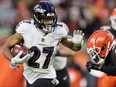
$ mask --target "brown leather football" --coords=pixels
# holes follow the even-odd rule
[[[23,51],[23,52],[20,58],[24,57],[27,53],[28,55],[28,48],[23,45],[15,45],[11,50],[12,53],[14,57],[21,51]]]

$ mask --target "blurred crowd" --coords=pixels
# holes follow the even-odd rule
[[[116,0],[47,0],[49,1],[56,7],[56,11],[58,15],[58,20],[61,21],[65,22],[68,26],[70,30],[69,34],[72,35],[73,30],[77,30],[78,29],[82,30],[85,34],[85,41],[83,49],[79,52],[74,55],[74,58],[69,58],[67,62],[68,62],[69,72],[72,84],[71,83],[71,87],[100,87],[102,83],[101,81],[102,77],[98,77],[100,78],[90,75],[89,73],[86,69],[86,63],[89,59],[89,57],[86,52],[87,44],[87,40],[90,35],[101,26],[110,24],[109,17],[111,13],[111,12],[116,6]],[[4,59],[1,53],[1,49],[2,45],[8,36],[9,36],[15,32],[15,28],[19,21],[32,18],[32,9],[34,4],[41,0],[0,0],[0,62],[3,58]],[[0,69],[2,69],[4,68],[0,65]],[[1,64],[5,62],[1,61],[0,64]],[[0,79],[2,75],[0,73]],[[8,72],[6,71],[4,69],[4,72]],[[8,68],[8,65],[5,66]],[[23,76],[21,76],[22,78],[23,80]],[[107,87],[109,86],[105,86],[103,87]],[[14,73],[14,71],[11,72]],[[107,80],[106,83],[108,83]],[[22,72],[21,70],[20,73]],[[1,87],[1,82],[0,85]],[[106,75],[105,76],[106,78]],[[115,81],[114,82],[115,84]]]

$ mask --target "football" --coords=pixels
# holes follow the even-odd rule
[[[13,53],[13,57],[14,57],[21,51],[23,51],[22,55],[19,57],[21,58],[25,56],[27,53],[28,55],[28,48],[21,44],[22,45],[15,45],[11,50],[12,55]]]

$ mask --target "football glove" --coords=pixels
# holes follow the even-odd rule
[[[83,44],[84,40],[83,41],[84,36],[84,32],[83,34],[81,30],[76,30],[78,31],[74,30],[73,33],[73,38],[69,39],[68,40],[68,41],[73,42],[75,46],[79,46]]]
[[[21,56],[23,52],[21,50],[15,57],[11,59],[11,63],[10,61],[11,66],[16,66],[18,64],[22,64],[24,62],[28,61],[31,56],[30,54],[25,55],[23,58],[20,58],[20,56]]]
[[[10,67],[11,69],[15,69],[19,68],[19,64],[11,64],[10,62]]]
[[[100,64],[97,64],[91,61],[90,61],[88,62],[87,62],[86,66],[89,72],[91,71],[91,69],[99,70],[100,68]]]

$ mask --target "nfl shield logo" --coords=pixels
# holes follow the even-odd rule
[[[43,42],[46,40],[43,38],[40,40]]]

